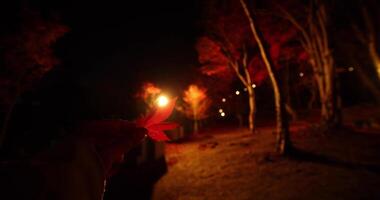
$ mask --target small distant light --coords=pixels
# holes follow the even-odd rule
[[[350,72],[354,71],[354,67],[349,67],[348,70]]]
[[[222,102],[226,102],[226,98],[222,98]]]
[[[219,113],[222,113],[223,111],[223,109],[219,109]]]
[[[239,93],[241,92],[237,90],[235,93],[237,95],[241,94]]]
[[[256,88],[256,84],[252,84],[252,88]]]
[[[304,75],[303,71],[302,73],[301,71],[299,74],[300,77],[303,77]]]
[[[223,117],[225,117],[226,114],[223,112],[222,112],[219,114]]]
[[[242,90],[247,91],[247,88],[245,88]]]

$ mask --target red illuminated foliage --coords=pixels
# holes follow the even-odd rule
[[[259,84],[268,77],[268,71],[261,59],[258,46],[255,39],[252,36],[250,26],[241,6],[238,1],[211,1],[205,2],[206,8],[204,25],[205,31],[205,35],[199,38],[196,47],[199,57],[199,61],[202,66],[201,71],[210,76],[216,76],[224,81],[230,82],[234,77],[241,81],[248,93],[250,113],[248,117],[250,130],[254,131],[256,107],[255,92],[252,88],[253,84]],[[297,31],[288,21],[269,12],[255,12],[255,20],[266,43],[269,54],[275,70],[282,67],[284,62],[294,62],[304,57],[302,51],[297,42]],[[271,8],[271,6],[266,7]]]
[[[168,119],[172,112],[174,108],[176,103],[176,99],[172,100],[170,100],[167,106],[163,107],[156,107],[156,109],[152,112],[145,116],[137,120],[136,121],[137,126],[146,128],[148,131],[148,136],[157,141],[165,141],[170,139],[165,135],[164,131],[169,130],[175,129],[178,125],[175,123],[163,122],[167,119]]]
[[[161,93],[161,89],[154,84],[150,82],[147,82],[143,84],[142,89],[142,90],[139,95],[141,97],[144,99],[147,99],[151,97],[152,96],[159,95],[157,94]]]
[[[137,98],[141,99],[146,103],[148,107],[148,111],[149,111],[155,107],[155,102],[158,96],[161,92],[161,89],[157,86],[154,84],[150,82],[145,82],[142,86],[141,90],[137,95],[136,94]]]
[[[186,104],[185,105],[181,110],[185,115],[194,120],[199,120],[204,118],[207,117],[206,113],[211,103],[207,95],[207,91],[206,88],[200,87],[196,85],[192,84],[184,92],[183,96],[183,100]]]
[[[202,87],[200,87],[194,84],[191,84],[184,92],[183,96],[183,100],[185,104],[181,107],[178,108],[180,112],[184,113],[188,118],[192,119],[194,123],[193,125],[193,129],[194,133],[197,133],[199,128],[198,125],[198,121],[207,117],[207,111],[211,104],[211,102],[207,95],[207,89]]]
[[[198,39],[196,46],[199,61],[202,65],[201,72],[210,76],[217,76],[226,80],[233,78],[233,70],[229,69],[230,62],[242,62],[245,50],[247,53],[247,64],[252,80],[256,84],[260,84],[263,80],[267,78],[268,74],[259,57],[256,43],[249,34],[249,29],[240,7],[236,3],[228,3],[234,7],[223,7],[218,10],[214,8],[210,18],[205,23],[206,34]],[[284,61],[299,62],[303,62],[307,59],[305,51],[301,47],[298,42],[298,31],[288,22],[282,18],[266,12],[258,12],[257,17],[258,25],[261,29],[264,37],[268,45],[269,52],[277,69],[281,68]]]

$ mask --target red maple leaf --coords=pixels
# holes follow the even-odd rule
[[[140,118],[140,119],[136,120],[136,125],[139,127],[143,127],[147,129],[148,131],[148,136],[157,141],[166,141],[170,139],[167,136],[164,132],[166,130],[170,130],[175,129],[178,125],[177,123],[169,122],[164,122],[171,114],[174,108],[176,102],[176,98],[174,99],[169,101],[168,105],[164,107],[158,107],[152,112],[146,116]]]

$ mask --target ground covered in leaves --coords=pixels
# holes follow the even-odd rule
[[[166,161],[168,165],[168,172],[156,183],[153,193],[153,199],[159,200],[163,199],[167,200],[178,199],[184,200],[221,199],[336,199],[380,199],[380,134],[373,130],[356,131],[351,127],[323,134],[312,130],[308,125],[300,123],[292,126],[293,131],[292,140],[299,151],[290,157],[282,158],[272,155],[275,141],[275,137],[271,128],[260,128],[258,133],[254,135],[243,129],[238,129],[211,134],[207,134],[189,142],[166,144]]]

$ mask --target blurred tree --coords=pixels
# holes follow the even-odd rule
[[[277,149],[278,153],[283,154],[281,155],[288,153],[292,147],[289,135],[289,129],[288,118],[286,112],[285,104],[281,90],[279,84],[278,77],[275,70],[271,56],[268,49],[264,43],[264,40],[262,34],[258,28],[255,23],[255,19],[251,14],[249,10],[247,5],[244,0],[240,0],[240,3],[249,22],[251,32],[259,48],[260,54],[263,61],[268,72],[273,88],[275,100],[276,118],[277,128],[276,133],[277,131]]]
[[[185,103],[183,107],[179,107],[179,111],[183,112],[187,117],[193,120],[193,131],[194,133],[198,133],[199,129],[199,120],[203,119],[207,117],[207,111],[211,104],[211,102],[207,95],[207,91],[206,89],[193,84],[192,84],[185,90],[183,96],[183,100]]]
[[[27,9],[22,10],[21,21],[17,24],[17,28],[8,32],[8,34],[2,36],[1,41],[2,50],[1,55],[4,62],[0,72],[0,96],[2,108],[4,111],[3,125],[0,135],[0,147],[3,144],[14,107],[20,95],[27,90],[31,88],[48,72],[55,66],[59,64],[59,60],[54,56],[52,45],[68,31],[68,27],[53,19],[46,19],[37,12]]]
[[[380,56],[378,52],[378,43],[376,39],[377,33],[376,35],[376,30],[372,21],[371,17],[367,8],[363,7],[362,10],[362,14],[364,22],[364,27],[360,28],[354,25],[354,29],[356,33],[358,39],[368,50],[368,54],[370,59],[372,63],[373,68],[377,78],[377,81],[373,82],[371,78],[360,65],[357,66],[357,70],[358,74],[362,81],[367,87],[371,92],[375,98],[378,104],[380,104],[380,88],[376,86],[380,79]]]
[[[248,54],[246,49],[242,50],[243,55],[235,55],[234,57],[232,51],[236,51],[231,48],[236,48],[229,45],[230,48],[226,48],[222,41],[213,40],[208,37],[203,37],[198,40],[197,45],[197,50],[199,54],[199,62],[203,65],[202,72],[210,76],[215,75],[221,78],[231,78],[230,76],[226,76],[226,74],[231,74],[231,72],[235,74],[247,89],[249,100],[249,105],[250,111],[248,116],[249,126],[250,131],[254,132],[255,128],[255,122],[254,124],[256,109],[255,94],[251,77],[251,75],[248,69]]]
[[[196,46],[199,56],[199,60],[202,65],[201,71],[205,74],[212,76],[216,76],[223,81],[228,81],[234,77],[238,78],[247,90],[250,111],[248,116],[249,128],[253,132],[255,128],[255,117],[256,109],[255,92],[254,88],[269,76],[264,64],[259,57],[257,43],[250,35],[249,25],[241,8],[237,1],[207,1],[204,6],[206,10],[204,14],[205,18],[203,26],[205,27],[205,36],[199,38]],[[269,52],[272,56],[275,68],[280,68],[283,62],[297,58],[302,58],[302,50],[290,42],[297,36],[297,31],[286,23],[281,18],[263,13],[258,21],[265,37],[270,44],[269,48]],[[294,113],[289,105],[286,107],[289,112]]]
[[[235,74],[235,75],[247,89],[250,111],[248,117],[250,131],[254,132],[255,126],[255,116],[256,110],[255,93],[252,86],[253,82],[249,69],[249,63],[252,59],[252,54],[248,52],[251,44],[248,40],[247,33],[247,24],[241,19],[244,19],[237,7],[233,2],[228,2],[224,5],[218,6],[219,2],[217,1],[209,1],[205,7],[206,12],[204,13],[205,17],[204,25],[206,30],[206,36],[199,38],[196,46],[199,56],[199,61],[203,66],[201,70],[204,73],[211,76],[217,76],[224,80],[232,78],[231,74]]]
[[[302,16],[305,21],[299,21],[294,15],[289,12],[290,9],[281,8],[282,12],[287,19],[300,31],[302,37],[301,42],[303,47],[307,53],[309,62],[313,70],[313,74],[319,93],[321,108],[322,125],[328,128],[331,127],[338,126],[341,122],[340,102],[337,90],[337,85],[336,81],[337,77],[336,69],[329,42],[329,37],[327,29],[329,20],[326,5],[323,1],[316,0],[311,2],[309,7],[306,11],[306,17]],[[299,12],[298,14],[303,12]]]
[[[369,55],[371,60],[378,79],[380,82],[380,58],[379,54],[377,50],[376,36],[377,34],[370,16],[367,9],[363,7],[362,13],[364,21],[365,27],[365,31],[360,31],[358,28],[356,29],[358,38],[366,47],[367,45]]]

